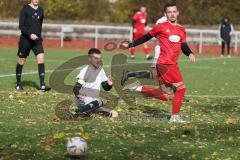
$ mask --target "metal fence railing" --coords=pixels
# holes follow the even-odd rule
[[[66,24],[43,24],[43,36],[46,38],[52,38],[59,39],[61,43],[60,42],[61,47],[64,47],[64,40],[66,36],[71,38],[76,39],[90,38],[94,40],[95,47],[98,47],[99,42],[101,39],[108,40],[114,39],[115,40],[123,40],[132,39],[132,27],[128,26],[119,26],[97,25],[88,25]],[[198,44],[198,52],[201,53],[203,52],[203,46],[211,44],[218,44],[219,38],[219,30],[197,29],[187,29],[187,38],[189,43]],[[17,22],[0,22],[0,37],[6,36],[17,37],[20,33]],[[232,35],[232,43],[234,48],[234,52],[237,52],[238,50],[240,39],[240,31],[234,31]]]

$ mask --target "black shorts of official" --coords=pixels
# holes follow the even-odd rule
[[[27,58],[29,56],[31,49],[35,55],[36,56],[41,53],[44,53],[43,45],[42,43],[42,39],[36,40],[34,41],[29,38],[26,37],[21,35],[19,41],[19,47],[17,55],[20,57],[18,58]]]

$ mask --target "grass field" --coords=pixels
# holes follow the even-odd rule
[[[212,160],[221,159],[239,159],[240,155],[240,89],[239,85],[240,79],[240,58],[234,58],[231,59],[199,56],[196,63],[187,62],[186,57],[181,57],[179,64],[181,70],[187,87],[187,98],[191,101],[183,105],[182,112],[183,116],[192,122],[184,125],[169,124],[167,118],[170,114],[171,102],[161,102],[151,98],[138,96],[137,101],[139,106],[130,106],[120,99],[117,106],[111,106],[119,111],[120,116],[114,123],[107,118],[99,116],[77,121],[60,119],[55,115],[55,106],[60,102],[66,100],[73,100],[73,96],[59,93],[53,91],[45,93],[37,91],[38,81],[37,66],[33,54],[27,59],[27,63],[24,67],[24,72],[23,81],[25,92],[17,93],[13,90],[15,79],[16,49],[0,49],[0,121],[0,160],[5,159],[71,159],[66,154],[66,144],[67,138],[77,135],[81,136],[87,139],[89,149],[88,154],[80,159],[90,160],[95,159],[142,159],[146,160],[151,159],[214,159]],[[71,58],[81,54],[75,51],[53,51],[49,50],[46,54],[46,59],[47,79],[55,68]],[[80,70],[74,70],[66,79],[65,84],[74,84],[76,75]],[[103,57],[105,66],[111,65],[111,57],[116,54],[106,53]],[[145,62],[143,55],[139,55],[136,60],[129,62]],[[110,68],[106,66],[105,70],[110,74]],[[118,97],[114,90],[110,93]],[[153,116],[162,113],[160,117]],[[120,83],[117,78],[116,83]]]

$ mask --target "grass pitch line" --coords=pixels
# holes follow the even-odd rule
[[[186,97],[192,98],[190,97],[197,98],[240,98],[240,96],[236,95],[227,96],[225,95],[186,95]]]
[[[188,66],[187,68],[200,69],[216,69],[217,71],[217,68],[203,66],[199,66],[193,67]],[[216,58],[202,58],[197,61],[202,61],[217,60],[221,60],[224,58],[218,57]],[[15,73],[11,73],[9,74],[4,74],[0,75],[0,78],[12,77],[16,76]],[[23,75],[29,75],[36,74],[39,72],[35,71],[31,71],[29,72],[25,72],[21,74]],[[129,61],[133,64],[140,64],[145,63],[150,61],[145,61],[133,62]],[[58,72],[69,71],[67,70],[71,70],[74,68],[68,68],[70,69],[58,70]],[[51,73],[56,70],[48,70],[44,72],[49,73]],[[110,65],[104,65],[104,68],[109,68],[113,66]],[[187,60],[179,60],[179,62],[185,62],[189,60]],[[83,67],[78,67],[80,68],[76,68],[76,69],[80,69]],[[117,64],[116,66],[118,66]]]

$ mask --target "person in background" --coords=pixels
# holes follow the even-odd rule
[[[225,43],[227,46],[227,54],[228,58],[231,58],[230,49],[231,40],[231,36],[234,31],[234,29],[232,23],[231,23],[229,18],[228,17],[224,17],[223,20],[222,19],[219,29],[220,27],[220,31],[221,45],[221,57],[224,57],[225,47]]]
[[[149,28],[147,24],[147,10],[146,6],[142,5],[139,10],[140,11],[136,12],[132,18],[133,35],[133,39],[136,40],[145,35],[147,30],[149,30]],[[147,44],[144,44],[143,46],[147,61],[148,60],[150,60],[154,57],[150,56],[149,46],[148,48]],[[131,58],[134,59],[135,57],[135,49],[134,47],[130,49]]]

